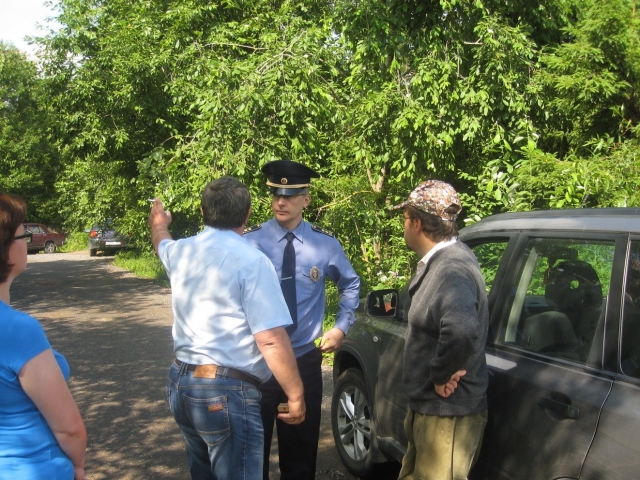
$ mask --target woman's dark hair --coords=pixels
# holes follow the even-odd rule
[[[207,184],[202,195],[201,204],[205,225],[216,228],[229,230],[238,228],[242,226],[246,220],[251,206],[251,200],[249,192],[246,186],[236,179],[228,176],[224,176]]]
[[[14,195],[0,192],[0,283],[5,283],[13,265],[9,263],[9,250],[14,240],[15,233],[18,228],[24,221],[26,217],[26,204],[21,197]]]
[[[422,223],[422,230],[432,241],[437,242],[448,240],[458,235],[457,225],[455,221],[445,220],[438,216],[424,212],[412,206],[408,206],[404,208],[408,214],[410,219],[420,219]]]

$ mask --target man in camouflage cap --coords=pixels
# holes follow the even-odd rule
[[[445,220],[455,221],[462,207],[457,193],[453,187],[447,183],[437,180],[428,180],[418,185],[411,193],[406,201],[391,208],[398,209],[412,206],[423,212],[437,216]]]
[[[427,180],[414,189],[407,200],[391,208],[404,210],[404,237],[408,247],[420,256],[416,274],[409,285],[411,304],[408,314],[408,327],[403,360],[403,382],[410,406],[404,423],[409,445],[403,460],[399,479],[449,480],[466,478],[478,454],[487,418],[486,391],[488,380],[484,349],[488,331],[488,304],[485,283],[475,256],[465,244],[458,242],[456,220],[462,208],[458,195],[452,185],[436,180]]]

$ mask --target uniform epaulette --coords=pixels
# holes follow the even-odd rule
[[[262,228],[262,224],[257,224],[255,225],[250,227],[246,227],[243,232],[244,234],[256,231]]]
[[[312,224],[312,228],[313,230],[331,237],[334,237],[335,239],[335,234],[332,232],[319,226]]]

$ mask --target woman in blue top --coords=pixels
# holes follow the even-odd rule
[[[85,427],[78,408],[67,386],[69,367],[63,356],[53,351],[42,328],[35,318],[10,308],[10,288],[14,279],[25,270],[27,262],[27,243],[30,239],[30,233],[26,233],[22,224],[26,215],[26,203],[17,196],[0,193],[0,480],[85,480],[84,464],[87,437]]]

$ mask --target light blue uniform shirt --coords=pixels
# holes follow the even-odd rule
[[[322,336],[322,325],[325,309],[325,282],[326,276],[336,283],[340,295],[339,306],[335,326],[346,334],[355,320],[354,311],[359,303],[360,280],[346,256],[342,247],[336,238],[313,229],[311,224],[303,220],[292,232],[295,236],[293,242],[296,253],[296,286],[298,325],[296,330],[290,336],[296,357],[300,357],[314,348],[314,340]],[[281,278],[283,254],[287,241],[284,236],[288,231],[282,228],[278,222],[272,218],[261,226],[245,233],[244,238],[267,255],[274,265],[279,278]],[[319,273],[315,279],[311,269]]]
[[[292,321],[273,266],[267,257],[235,232],[205,227],[204,231],[195,236],[178,240],[162,240],[158,247],[158,255],[169,277],[172,289],[174,350],[177,359],[190,364],[214,364],[240,370],[256,377],[264,382],[271,377],[271,373],[255,342],[254,334],[271,328],[290,325]]]

